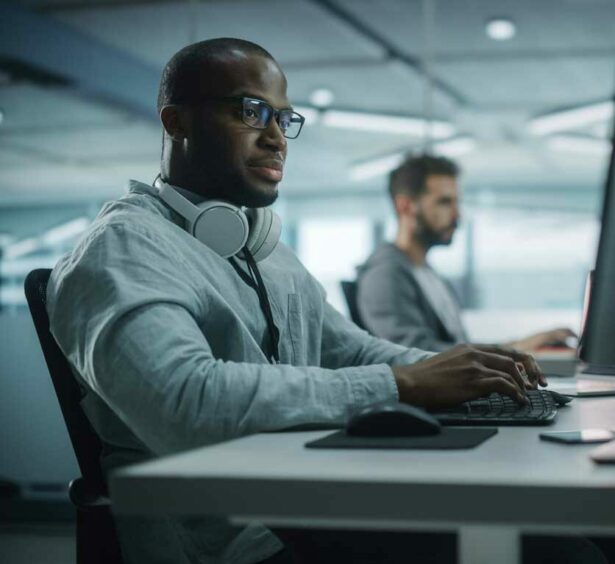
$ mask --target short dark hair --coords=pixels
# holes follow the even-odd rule
[[[157,107],[158,112],[166,105],[173,104],[186,103],[200,93],[195,91],[201,82],[200,77],[205,66],[220,58],[227,56],[234,50],[250,54],[256,54],[274,60],[272,55],[268,51],[256,44],[246,40],[231,38],[217,38],[198,42],[185,47],[173,55],[163,70],[158,94]]]
[[[390,173],[389,180],[389,194],[394,201],[397,195],[401,194],[416,198],[420,196],[425,190],[426,186],[427,177],[431,175],[442,175],[456,177],[460,174],[459,166],[451,160],[444,157],[440,157],[423,154],[424,155],[407,156],[404,161],[400,166]]]

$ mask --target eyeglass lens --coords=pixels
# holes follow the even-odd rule
[[[249,126],[260,129],[264,129],[268,126],[274,111],[271,106],[259,100],[244,98],[242,118],[244,123]],[[303,119],[299,114],[289,109],[278,111],[277,122],[284,136],[288,138],[296,138],[299,134],[303,123]]]

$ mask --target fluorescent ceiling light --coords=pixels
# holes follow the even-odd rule
[[[470,136],[462,136],[452,139],[438,142],[433,144],[432,149],[434,153],[449,157],[457,157],[473,151],[476,149],[477,145],[476,141]]]
[[[89,226],[90,220],[86,217],[80,217],[48,230],[38,237],[31,237],[6,246],[3,253],[3,258],[8,259],[12,259],[29,254],[42,248],[56,245],[80,234]]]
[[[50,229],[41,236],[41,242],[46,245],[52,245],[60,243],[73,237],[81,233],[86,230],[90,223],[90,220],[86,217],[80,217]]]
[[[605,155],[609,152],[611,145],[609,141],[595,138],[570,135],[557,135],[549,138],[547,143],[549,149],[555,151],[600,156]]]
[[[354,181],[361,181],[387,174],[399,166],[403,161],[406,155],[405,151],[399,151],[361,162],[352,166],[350,170],[350,178]],[[477,145],[475,140],[469,136],[461,136],[432,144],[432,150],[434,154],[450,157],[456,157],[474,150]]]
[[[384,175],[390,172],[399,166],[404,160],[405,153],[401,152],[396,152],[398,153],[391,154],[360,163],[352,167],[350,171],[350,179],[357,182]]]
[[[610,137],[612,129],[612,122],[605,122],[592,126],[590,132],[597,137],[604,139]]]
[[[315,89],[310,96],[310,102],[315,106],[319,108],[323,108],[328,107],[333,103],[335,97],[333,92],[329,89],[323,88]]]
[[[305,106],[293,106],[293,109],[300,114],[305,118],[305,125],[312,125],[316,124],[319,120],[320,114],[319,110]]]
[[[331,110],[325,112],[322,118],[323,125],[334,128],[397,134],[420,138],[425,136],[428,130],[433,138],[440,139],[449,137],[454,134],[455,128],[450,122],[436,121],[429,122],[425,119],[400,116],[396,116],[347,111]]]
[[[613,102],[609,101],[552,113],[535,118],[529,122],[529,129],[531,133],[538,135],[543,135],[565,131],[573,130],[609,120],[613,117]]]
[[[13,259],[30,253],[39,249],[41,244],[38,238],[28,238],[12,244],[11,244],[4,249],[3,256],[4,259]]]
[[[512,39],[516,34],[516,26],[514,22],[507,18],[493,18],[486,23],[485,28],[487,36],[494,40],[503,41]]]

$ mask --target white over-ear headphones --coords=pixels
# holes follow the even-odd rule
[[[207,200],[198,204],[194,204],[181,194],[172,186],[159,180],[154,184],[159,187],[159,197],[186,220],[186,231],[225,259],[237,255],[242,258],[242,249],[246,246],[257,262],[263,260],[274,250],[279,240],[281,231],[281,220],[276,213],[267,208],[251,208],[244,211],[240,208],[228,202],[220,200]]]

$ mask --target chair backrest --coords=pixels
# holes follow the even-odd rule
[[[49,330],[49,319],[46,308],[46,293],[48,281],[51,273],[51,269],[37,269],[30,272],[25,280],[25,294],[45,359],[83,479],[90,488],[101,493],[107,492],[100,463],[100,457],[102,446],[101,442],[79,404],[83,394],[73,375],[69,364]]]
[[[354,281],[342,281],[340,282],[344,296],[346,300],[351,319],[358,326],[363,329],[366,329],[363,323],[358,309],[357,296],[357,283]]]

